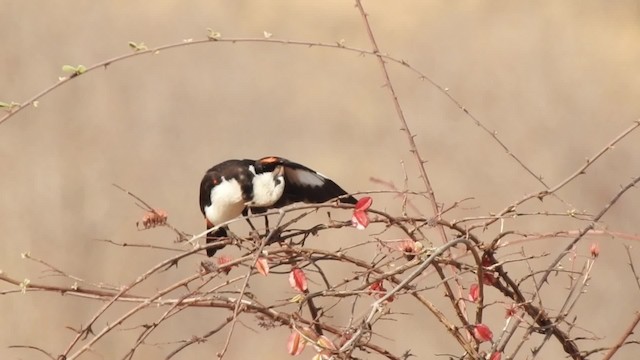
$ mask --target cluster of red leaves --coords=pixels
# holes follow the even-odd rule
[[[369,224],[370,222],[367,211],[371,206],[373,201],[371,197],[362,197],[356,204],[353,212],[352,219],[352,225],[358,229],[361,230],[365,229]]]
[[[168,217],[168,213],[163,210],[153,210],[148,212],[142,217],[141,221],[136,222],[136,227],[139,229],[149,229],[158,226],[165,225],[167,221]]]
[[[369,290],[369,294],[373,295],[375,298],[379,299],[385,296],[387,292],[387,289],[383,287],[383,282],[384,281],[380,280],[370,285]],[[390,296],[386,301],[391,302],[393,302],[395,298],[394,296]]]

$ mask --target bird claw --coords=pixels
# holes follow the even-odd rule
[[[280,236],[282,231],[278,228],[277,228],[272,231],[268,230],[264,237],[267,241],[266,245],[269,245],[281,241],[281,236]]]

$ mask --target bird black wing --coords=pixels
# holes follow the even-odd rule
[[[265,171],[272,171],[278,166],[284,166],[285,185],[284,192],[281,198],[273,207],[281,207],[295,202],[316,203],[322,203],[340,197],[338,201],[345,203],[354,204],[358,201],[352,196],[346,196],[348,193],[333,181],[314,170],[301,164],[290,161],[280,157],[271,156],[260,159],[256,163],[256,168]]]

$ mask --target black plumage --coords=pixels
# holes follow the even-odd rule
[[[340,203],[356,204],[357,200],[352,196],[344,196],[348,193],[330,179],[312,169],[305,166],[280,157],[271,156],[256,160],[228,160],[214,166],[205,173],[200,186],[200,209],[205,217],[208,229],[247,213],[248,208],[253,213],[262,213],[272,208],[279,208],[296,202],[313,203],[321,203],[337,198]],[[223,226],[207,235],[206,243],[216,242],[219,238],[227,236],[227,230]],[[207,256],[213,256],[219,247],[207,249]],[[256,204],[256,198],[267,202]]]

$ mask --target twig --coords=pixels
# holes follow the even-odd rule
[[[627,191],[636,185],[640,181],[640,177],[636,177],[619,191],[603,208],[594,218],[592,222],[587,227],[583,228],[580,232],[565,248],[549,266],[540,280],[539,284],[536,288],[538,291],[546,281],[548,277],[568,252],[568,251],[574,247],[576,243],[585,236],[588,232],[594,228],[596,224],[608,211],[622,196]]]
[[[116,184],[112,184],[113,186],[122,191],[136,200],[146,208],[146,210],[152,213],[157,216],[160,216],[156,209],[150,205],[138,196],[134,194],[128,190]],[[177,234],[179,241],[182,241],[188,237],[188,234],[176,228],[167,222],[163,225],[169,228]]]
[[[385,82],[385,87],[388,89],[392,99],[396,113],[401,124],[401,129],[405,134],[410,147],[410,151],[413,155],[416,161],[418,170],[423,181],[435,216],[440,218],[440,210],[437,203],[434,192],[424,166],[425,162],[422,158],[417,148],[415,141],[415,135],[413,135],[406,121],[403,110],[398,100],[395,90],[388,73],[384,59],[380,52],[371,27],[368,20],[368,15],[364,9],[360,0],[354,0],[363,20],[372,49],[373,54],[375,54],[381,69]],[[447,238],[441,226],[440,228],[440,234],[444,243],[447,243]]]
[[[633,334],[635,328],[640,321],[640,312],[636,312],[636,316],[635,317],[620,338],[616,343],[604,357],[602,360],[610,360],[620,348],[631,334]]]
[[[239,295],[233,312],[232,321],[230,326],[230,330],[228,334],[222,350],[216,354],[218,359],[222,359],[224,356],[229,346],[239,314],[241,302],[247,287],[252,272],[256,265],[263,250],[266,245],[275,234],[279,233],[279,227],[286,213],[285,211],[281,211],[274,230],[269,233],[269,235],[263,238],[259,247],[254,253],[253,260],[247,273]]]
[[[35,350],[40,352],[47,356],[49,358],[53,360],[57,360],[56,359],[53,355],[46,351],[40,348],[34,346],[24,345],[11,345],[7,347],[10,348],[22,348]]]
[[[577,176],[589,166],[593,164],[602,154],[612,149],[614,145],[628,135],[632,131],[636,129],[640,123],[640,120],[636,120],[632,126],[625,130],[604,147],[593,157],[587,160],[587,164],[583,165],[564,181],[554,187],[555,191],[563,186]],[[468,230],[470,231],[477,228],[487,228],[488,226],[501,219],[504,215],[515,212],[516,208],[520,205],[532,199],[536,198],[541,199],[553,192],[547,190],[527,194],[519,200],[509,205],[501,211],[493,218],[487,221],[469,227]]]
[[[625,245],[625,249],[629,260],[629,265],[637,285],[638,289],[640,289],[640,278],[637,272],[636,271],[630,250],[631,250],[631,246]]]
[[[586,169],[592,165],[596,161],[608,151],[612,150],[614,146],[637,128],[640,124],[640,120],[636,120],[630,127],[626,129],[607,144],[597,153],[593,156],[587,160],[585,164],[579,168],[572,174],[555,186],[554,187],[542,192],[539,196],[544,196],[549,194],[553,194],[562,188],[567,184],[577,177],[581,175],[586,174]]]

